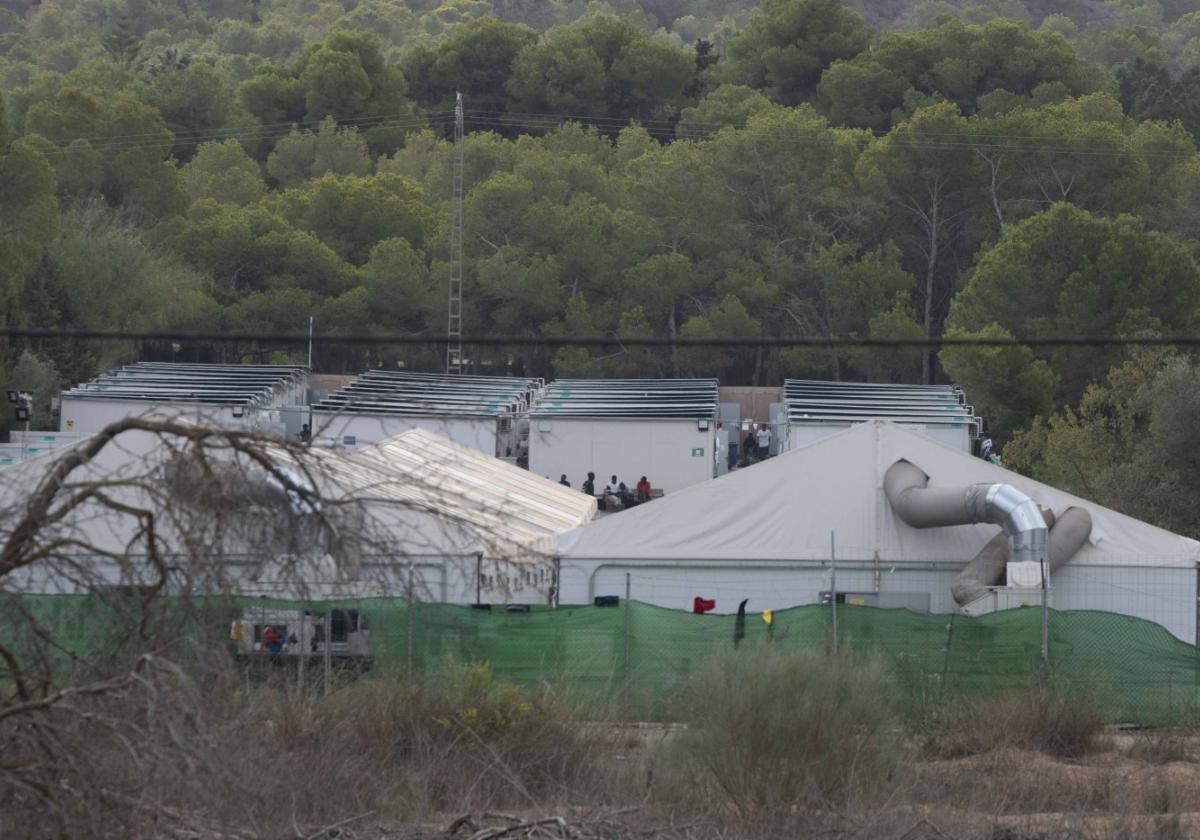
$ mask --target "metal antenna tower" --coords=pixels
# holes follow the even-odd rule
[[[462,348],[462,307],[463,263],[463,192],[464,170],[463,137],[464,127],[462,93],[456,93],[452,183],[453,187],[452,220],[450,239],[450,262],[446,370],[447,374],[461,374],[463,369]]]

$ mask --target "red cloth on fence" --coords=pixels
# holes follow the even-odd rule
[[[693,612],[696,614],[704,614],[714,609],[716,604],[715,599],[707,599],[700,597],[694,597]]]

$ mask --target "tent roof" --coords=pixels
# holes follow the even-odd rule
[[[1200,558],[1200,544],[999,467],[889,422],[878,420],[866,422],[748,468],[688,488],[565,533],[557,539],[557,554],[563,559],[647,561],[828,560],[831,530],[836,536],[838,560],[879,560],[885,563],[966,562],[1000,529],[986,524],[917,530],[904,524],[893,513],[881,489],[884,473],[897,459],[907,459],[929,474],[931,486],[1007,482],[1058,513],[1071,505],[1086,508],[1094,521],[1090,541],[1071,562],[1084,565],[1193,566]]]
[[[351,452],[310,447],[301,462],[290,448],[270,446],[271,454],[297,484],[316,483],[323,498],[361,501],[389,552],[399,557],[444,557],[480,553],[490,561],[543,562],[553,555],[553,537],[590,521],[596,514],[596,499],[423,429],[414,429]],[[145,476],[168,452],[161,440],[147,432],[128,432],[72,478],[79,481]],[[0,519],[16,509],[62,455],[93,440],[92,436],[0,470]],[[89,508],[80,512],[79,527],[87,529],[89,540],[118,552],[130,540],[130,518],[106,517]],[[120,500],[141,504],[155,504],[132,494]],[[257,473],[253,464],[245,464],[248,480]],[[134,494],[136,489],[125,488],[115,493]]]
[[[546,560],[553,554],[553,536],[591,521],[596,511],[596,499],[423,429],[413,429],[348,454],[312,449],[309,455],[321,458],[321,473],[348,498],[365,499],[372,514],[387,531],[394,549],[407,554],[439,555],[481,552],[488,559],[522,562]]]

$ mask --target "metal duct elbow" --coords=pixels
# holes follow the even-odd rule
[[[1048,535],[1047,525],[1037,504],[1025,494],[1008,484],[995,484],[987,487],[986,495],[987,521],[1001,525],[1009,538],[1010,548],[1010,557],[1013,562],[1040,562],[1045,559]]]

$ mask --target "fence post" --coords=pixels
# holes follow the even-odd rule
[[[835,532],[831,531],[830,537],[831,551],[831,604],[832,626],[832,653],[836,655],[838,650],[837,594],[836,577],[836,557]]]
[[[324,615],[324,694],[329,695],[331,688],[331,635],[332,623],[331,618],[332,610],[328,608]]]
[[[630,611],[631,605],[630,601],[631,593],[631,575],[628,571],[625,576],[624,625],[624,656],[623,705],[627,715],[629,710],[629,697],[631,678],[631,618]]]
[[[303,697],[305,693],[306,660],[308,655],[308,641],[306,638],[308,626],[307,615],[307,611],[302,611],[299,632],[299,643],[297,671],[297,683],[299,696]]]
[[[1041,616],[1041,662],[1043,669],[1048,665],[1048,594],[1049,590],[1045,550],[1041,557],[1041,585],[1042,593]]]
[[[413,671],[413,639],[414,617],[413,578],[413,566],[410,561],[408,572],[406,620],[406,676],[411,679]]]

